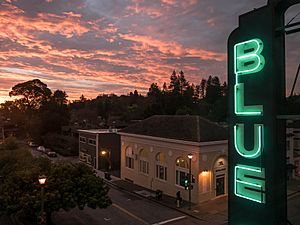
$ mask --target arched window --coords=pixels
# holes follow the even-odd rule
[[[183,187],[185,186],[184,181],[187,176],[188,178],[188,165],[187,160],[182,157],[178,157],[176,160],[176,164],[175,168],[176,174],[176,185],[182,186]]]
[[[131,147],[127,147],[125,151],[125,166],[128,168],[134,169],[134,156],[133,151]]]
[[[140,172],[145,174],[149,174],[149,166],[148,155],[148,151],[144,149],[141,149],[139,153],[139,170]]]
[[[166,158],[165,154],[161,152],[156,155],[156,178],[163,180],[167,180],[167,171]]]

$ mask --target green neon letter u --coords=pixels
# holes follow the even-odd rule
[[[238,124],[234,126],[234,143],[236,151],[242,156],[246,158],[256,158],[260,156],[262,150],[263,144],[263,125],[261,124],[254,124],[254,145],[252,149],[251,150],[247,150],[244,145],[244,135],[245,137],[244,130],[244,124]]]

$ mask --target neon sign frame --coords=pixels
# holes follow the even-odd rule
[[[263,105],[255,105],[245,106],[244,101],[244,83],[239,82],[239,76],[253,74],[262,70],[265,65],[265,59],[261,54],[263,50],[263,42],[258,38],[238,43],[234,45],[234,72],[235,76],[234,95],[234,102],[235,114],[238,116],[263,116]],[[235,166],[234,175],[234,194],[239,197],[256,202],[261,204],[266,202],[265,199],[265,175],[264,168],[255,167],[247,165],[239,165]],[[253,148],[249,150],[246,149],[244,141],[245,137],[244,123],[237,123],[234,127],[234,147],[236,152],[242,157],[248,159],[254,159],[260,157],[264,147],[263,143],[264,135],[264,124],[254,124],[254,141]],[[244,171],[244,173],[248,172],[248,177],[239,171]],[[258,175],[254,177],[253,173]]]

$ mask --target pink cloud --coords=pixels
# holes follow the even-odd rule
[[[128,6],[126,9],[129,11],[134,13],[137,14],[147,15],[154,18],[159,17],[163,15],[162,9],[161,7],[149,6],[144,6],[140,4],[136,3],[135,5]]]
[[[141,44],[140,48],[147,50],[151,47],[157,48],[161,53],[166,54],[170,54],[174,56],[191,56],[198,57],[203,60],[211,60],[222,61],[226,60],[226,54],[224,53],[220,53],[194,48],[185,48],[180,44],[177,43],[173,41],[168,42],[152,38],[152,37],[138,35],[126,34],[122,34],[119,36],[124,39],[136,42]]]
[[[169,5],[173,5],[176,4],[177,0],[161,0],[161,2]]]

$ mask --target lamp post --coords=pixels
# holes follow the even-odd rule
[[[108,167],[104,168],[106,169],[105,175],[105,178],[109,180],[111,179],[110,174],[111,166],[110,151],[108,150],[102,150],[101,152],[101,156],[105,158],[106,158],[107,164],[108,162]]]
[[[38,181],[39,179],[39,183],[41,186],[41,216],[40,214],[41,219],[40,224],[46,224],[46,218],[44,216],[44,186],[46,182],[47,179],[45,175],[41,175],[40,177],[39,175]]]
[[[188,178],[189,182],[188,188],[189,186],[189,208],[187,209],[191,210],[191,184],[192,178],[191,169],[191,165],[193,156],[190,152],[188,155],[189,163],[189,174]]]

